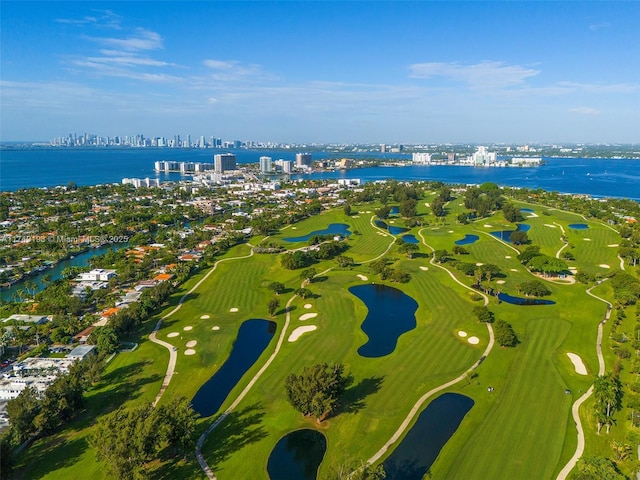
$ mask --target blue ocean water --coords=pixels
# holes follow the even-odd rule
[[[590,194],[596,197],[619,197],[640,200],[640,160],[613,159],[545,158],[546,164],[536,168],[487,168],[452,166],[435,166],[377,167],[298,175],[293,178],[328,179],[340,178],[367,181],[383,180],[391,178],[399,180],[430,180],[463,184],[478,184],[489,181],[506,186],[536,188],[564,193]],[[80,148],[76,149],[56,148],[28,149],[1,149],[0,154],[0,191],[8,191],[31,187],[49,187],[66,184],[71,181],[79,185],[90,185],[119,182],[125,177],[156,178],[163,180],[176,180],[181,178],[178,173],[166,174],[156,174],[153,169],[155,161],[164,160],[203,162],[212,162],[213,156],[218,150],[151,148],[128,149],[122,148]],[[230,150],[237,155],[238,163],[257,163],[260,156],[266,155],[276,159],[295,160],[296,150]],[[353,158],[385,158],[389,159],[410,158],[409,154],[384,154],[374,152],[363,154],[348,154]],[[315,152],[313,156],[314,160],[340,158],[346,154]]]

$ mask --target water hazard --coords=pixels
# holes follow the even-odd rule
[[[526,224],[517,224],[516,230],[506,230],[490,232],[491,235],[504,241],[510,242],[511,236],[515,231],[522,231],[526,232],[530,230],[531,226]]]
[[[472,244],[479,240],[479,236],[477,235],[470,234],[466,234],[464,238],[453,242],[457,245],[467,245]]]
[[[336,235],[349,236],[351,233],[349,229],[349,225],[340,223],[333,223],[328,225],[328,227],[323,230],[317,230],[310,233],[306,235],[295,237],[291,237],[283,238],[284,241],[291,242],[300,242],[307,241],[311,238],[315,236],[326,235]]]
[[[368,309],[368,313],[361,327],[364,332],[368,337],[368,341],[358,349],[358,354],[364,357],[371,358],[381,357],[390,354],[395,350],[399,337],[417,326],[415,315],[418,305],[414,299],[397,289],[383,285],[375,284],[366,284],[349,288],[350,292],[364,302]]]
[[[474,401],[470,398],[463,395],[451,393],[446,393],[431,402],[419,416],[417,421],[398,446],[383,464],[388,479],[401,480],[421,480],[428,471],[444,446],[457,429],[465,416],[474,405]]]
[[[267,465],[268,476],[272,480],[316,480],[317,472],[326,451],[327,442],[325,436],[320,432],[309,429],[305,429],[292,432],[280,439],[270,454]]]
[[[401,237],[404,242],[406,243],[419,244],[419,241],[414,235],[410,234],[406,234]]]
[[[589,228],[590,227],[586,224],[582,223],[578,223],[574,224],[570,224],[567,226],[571,229],[578,230],[585,230]]]
[[[516,297],[509,295],[505,293],[498,293],[498,300],[511,304],[516,305],[528,306],[533,305],[551,305],[555,304],[555,301],[536,298]]]
[[[379,228],[388,230],[392,235],[398,235],[405,232],[409,230],[408,228],[390,225],[383,221],[378,219],[374,221],[375,225]]]
[[[250,367],[255,363],[272,339],[276,329],[276,323],[261,319],[251,319],[243,322],[239,329],[238,336],[233,346],[229,357],[221,367],[198,391],[192,401],[192,408],[203,417],[207,417],[217,412],[224,401],[234,387]]]

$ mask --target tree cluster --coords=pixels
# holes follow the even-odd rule
[[[485,306],[475,306],[472,311],[474,315],[475,315],[479,322],[489,323],[493,323],[495,319],[495,315]]]
[[[517,292],[526,296],[543,297],[551,294],[551,292],[547,286],[538,280],[533,280],[520,283],[516,286]]]
[[[349,378],[345,376],[344,365],[323,363],[304,368],[300,375],[292,374],[288,375],[285,380],[285,389],[288,400],[295,410],[306,416],[314,416],[319,423],[338,408],[340,398],[349,383]]]
[[[502,206],[502,212],[505,219],[509,222],[514,223],[519,222],[525,220],[521,213],[519,209],[513,204],[509,202],[504,202]]]
[[[488,182],[476,187],[471,187],[466,190],[465,195],[464,204],[466,208],[475,211],[478,217],[484,217],[501,208],[504,200],[502,196],[499,187],[493,183]]]
[[[375,261],[370,264],[371,271],[375,274],[380,275],[381,280],[387,280],[389,279],[395,282],[401,283],[405,283],[409,282],[411,278],[410,274],[403,269],[398,267],[392,267],[387,264],[388,262],[386,258],[382,258]]]
[[[316,250],[308,251],[303,251],[299,250],[292,252],[285,253],[280,256],[280,262],[282,267],[289,270],[293,270],[301,268],[306,268],[320,260],[327,260],[335,257],[341,254],[348,248],[345,243],[336,241],[329,241],[319,245]]]
[[[640,298],[640,280],[628,273],[624,272],[616,272],[610,279],[610,283],[614,291],[614,296],[619,303],[623,305],[634,305]]]
[[[498,319],[493,323],[495,334],[495,338],[499,345],[506,347],[515,347],[519,342],[519,341],[511,325],[504,320]]]
[[[600,433],[602,426],[606,425],[608,434],[613,421],[612,415],[622,407],[622,398],[623,394],[622,385],[618,376],[613,373],[609,373],[596,377],[593,393],[595,399],[594,412],[596,420],[598,433]]]

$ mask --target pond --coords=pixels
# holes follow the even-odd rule
[[[239,330],[237,339],[234,343],[229,357],[216,373],[204,384],[200,388],[192,400],[192,408],[203,417],[207,417],[217,412],[227,396],[250,367],[255,363],[272,339],[276,329],[276,324],[271,321],[260,319],[250,319],[242,323]]]
[[[319,230],[313,231],[306,235],[295,237],[291,237],[283,238],[284,241],[291,242],[300,242],[307,241],[311,238],[315,236],[322,235],[341,235],[344,237],[348,236],[352,233],[349,230],[349,225],[341,223],[333,223],[328,225],[328,227],[323,230]]]
[[[479,236],[471,234],[466,234],[464,238],[453,242],[457,245],[467,245],[472,244],[479,240]]]
[[[406,243],[419,244],[419,241],[414,235],[410,234],[406,234],[402,236],[402,240]]]
[[[512,233],[516,231],[522,231],[526,232],[530,230],[531,226],[526,224],[517,224],[516,230],[506,230],[491,232],[489,233],[495,237],[507,242],[510,242],[510,238]]]
[[[571,229],[578,230],[584,230],[589,229],[589,226],[587,224],[581,223],[578,223],[574,224],[570,224],[567,226]]]
[[[474,405],[474,401],[470,398],[463,395],[452,393],[445,393],[431,402],[419,416],[416,422],[398,446],[383,464],[388,479],[401,480],[421,480],[428,471],[444,446],[457,429],[465,416]]]
[[[409,230],[408,228],[393,226],[394,225],[389,225],[385,222],[379,219],[374,221],[375,225],[379,228],[388,230],[392,235],[396,235],[400,234]]]
[[[504,302],[515,305],[527,306],[536,305],[553,305],[556,303],[554,301],[536,298],[520,297],[516,297],[503,293],[498,293],[498,299]]]
[[[358,349],[358,354],[363,357],[374,358],[385,356],[393,352],[401,335],[415,328],[417,324],[415,316],[418,305],[414,299],[397,289],[383,285],[374,284],[352,286],[349,291],[363,302],[368,309],[367,315],[361,326],[362,330],[368,337],[368,341]]]
[[[534,210],[529,208],[522,208],[521,207],[520,212],[527,213],[534,213]]]
[[[389,213],[393,215],[401,213],[398,206],[392,206],[391,209]]]
[[[280,439],[270,454],[267,465],[268,476],[272,480],[316,480],[317,472],[326,451],[327,442],[325,436],[320,432],[309,429],[293,431]]]

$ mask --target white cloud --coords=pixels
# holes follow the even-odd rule
[[[89,15],[82,18],[59,18],[55,20],[58,23],[79,26],[89,26],[98,28],[102,28],[120,30],[121,17],[110,10],[92,10],[96,15]]]
[[[127,51],[134,51],[155,50],[163,48],[163,40],[160,34],[143,28],[137,28],[135,34],[125,38],[107,37],[88,37],[89,40],[105,45],[109,47],[121,49]]]
[[[577,108],[573,108],[569,110],[571,113],[575,113],[583,115],[598,115],[602,112],[594,108],[588,107],[579,107]]]
[[[485,89],[511,87],[523,84],[527,78],[538,75],[541,71],[517,65],[506,65],[502,62],[485,61],[480,63],[469,65],[463,65],[456,63],[424,63],[414,64],[409,66],[411,78],[429,79],[435,77],[442,77],[469,84],[471,88]]]
[[[259,64],[244,64],[238,61],[232,60],[225,60],[207,59],[202,62],[204,66],[212,70],[212,72],[207,78],[215,81],[225,81],[225,82],[244,79],[257,78],[264,80],[267,79],[276,79],[273,75],[265,73]]]
[[[603,23],[594,24],[590,25],[589,28],[590,30],[595,31],[603,29],[606,29],[611,27],[611,24],[608,22],[601,22]]]

